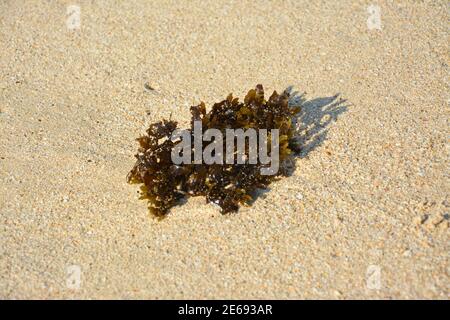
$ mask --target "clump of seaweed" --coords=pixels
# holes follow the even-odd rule
[[[178,142],[171,139],[172,134],[177,128],[177,122],[164,120],[150,125],[145,135],[138,138],[140,146],[136,155],[137,161],[127,177],[127,182],[140,184],[140,199],[147,199],[149,203],[149,208],[152,213],[159,217],[165,216],[171,207],[187,196],[205,196],[207,202],[216,204],[221,207],[222,214],[238,211],[240,205],[249,205],[257,189],[266,189],[271,182],[282,176],[288,175],[288,164],[292,162],[292,155],[300,151],[295,138],[295,116],[301,109],[297,106],[293,107],[289,105],[289,92],[285,91],[279,95],[275,90],[267,101],[264,97],[264,91],[262,85],[257,85],[255,89],[250,89],[242,103],[230,94],[226,99],[213,105],[208,113],[203,102],[196,106],[191,106],[192,122],[188,133],[193,134],[193,127],[194,121],[201,121],[203,131],[212,128],[219,129],[222,133],[227,129],[279,129],[279,151],[280,169],[275,175],[262,175],[260,169],[265,166],[259,161],[255,164],[246,163],[242,164],[174,164],[171,158],[171,152]],[[249,151],[247,147],[246,156]]]

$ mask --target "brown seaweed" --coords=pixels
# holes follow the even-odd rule
[[[293,153],[299,152],[299,147],[295,138],[295,115],[300,111],[298,107],[289,106],[289,93],[286,91],[279,95],[275,90],[267,101],[264,97],[264,91],[262,85],[257,85],[255,89],[249,91],[242,103],[230,93],[226,99],[213,105],[210,111],[206,113],[206,107],[203,102],[196,106],[191,106],[192,121],[189,131],[192,135],[194,120],[201,120],[203,130],[214,128],[223,132],[227,129],[249,128],[258,129],[279,129],[279,137],[280,145],[279,149],[280,169],[275,175],[262,175],[260,170],[263,165],[259,162],[255,164],[184,164],[178,165],[173,163],[171,157],[172,148],[179,142],[171,140],[171,136],[177,127],[177,122],[164,120],[150,125],[145,135],[138,138],[140,146],[136,155],[137,161],[127,177],[127,182],[141,184],[140,189],[141,199],[147,199],[149,203],[149,209],[155,215],[161,217],[167,214],[170,208],[177,204],[183,198],[190,196],[205,196],[208,203],[214,203],[221,207],[221,213],[226,213],[238,211],[240,205],[248,205],[252,200],[256,190],[267,188],[270,183],[282,176],[287,175],[286,165],[291,159]]]

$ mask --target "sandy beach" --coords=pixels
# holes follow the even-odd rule
[[[162,1],[1,1],[0,8],[0,299],[323,299],[449,299],[450,291],[449,75],[449,6],[447,1]],[[126,184],[126,177],[135,162],[136,139],[149,124],[170,117],[185,128],[190,122],[189,107],[203,101],[209,106],[224,99],[231,92],[242,99],[247,91],[262,83],[268,95],[291,86],[306,97],[299,122],[303,131],[303,148],[292,176],[277,181],[249,207],[242,207],[237,214],[224,215],[200,196],[173,208],[165,219],[159,220],[150,215],[145,201],[138,200],[138,186]]]

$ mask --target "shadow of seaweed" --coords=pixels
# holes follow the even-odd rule
[[[324,97],[307,100],[305,98],[305,93],[301,93],[294,91],[292,85],[285,90],[290,94],[289,106],[300,106],[301,110],[297,118],[294,119],[294,124],[296,128],[296,142],[300,147],[300,152],[296,155],[285,160],[281,165],[280,169],[284,175],[288,176],[292,175],[296,168],[295,158],[299,157],[304,158],[312,151],[323,143],[326,138],[328,131],[328,127],[333,121],[337,121],[339,115],[347,111],[350,104],[346,104],[347,100],[340,97],[339,93],[330,97]],[[250,206],[259,198],[270,192],[271,188],[267,187],[266,189],[256,189],[251,193],[252,199],[250,202]]]
[[[333,96],[317,98],[310,100],[305,100],[305,93],[293,92],[291,86],[286,89],[290,94],[291,96],[289,104],[293,106],[301,106],[301,110],[296,120],[296,128],[297,142],[301,147],[301,152],[297,155],[301,158],[306,157],[309,153],[322,144],[326,138],[328,131],[328,127],[333,121],[337,121],[339,115],[347,111],[348,104],[346,104],[347,100],[341,98],[339,93]]]

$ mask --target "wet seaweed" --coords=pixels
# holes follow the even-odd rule
[[[246,163],[242,164],[173,164],[171,154],[173,149],[179,141],[172,141],[171,136],[177,128],[177,122],[170,120],[164,120],[154,123],[146,130],[146,134],[136,139],[140,146],[136,155],[137,161],[127,177],[127,182],[140,184],[140,199],[148,200],[150,212],[159,217],[165,216],[171,208],[180,202],[184,198],[191,196],[204,196],[207,202],[220,206],[222,214],[238,211],[240,205],[250,205],[257,189],[266,189],[271,182],[289,174],[289,168],[293,163],[292,156],[300,151],[295,132],[295,119],[301,107],[289,105],[290,94],[287,90],[280,94],[275,91],[266,101],[262,85],[257,85],[255,89],[250,89],[242,103],[230,93],[225,100],[214,104],[208,113],[203,102],[196,106],[191,107],[191,126],[188,130],[192,136],[194,129],[194,121],[201,121],[203,131],[213,128],[225,133],[225,129],[279,129],[279,151],[280,169],[275,175],[262,175],[260,169],[266,166],[259,161],[255,164]],[[246,156],[250,152],[247,147]]]

